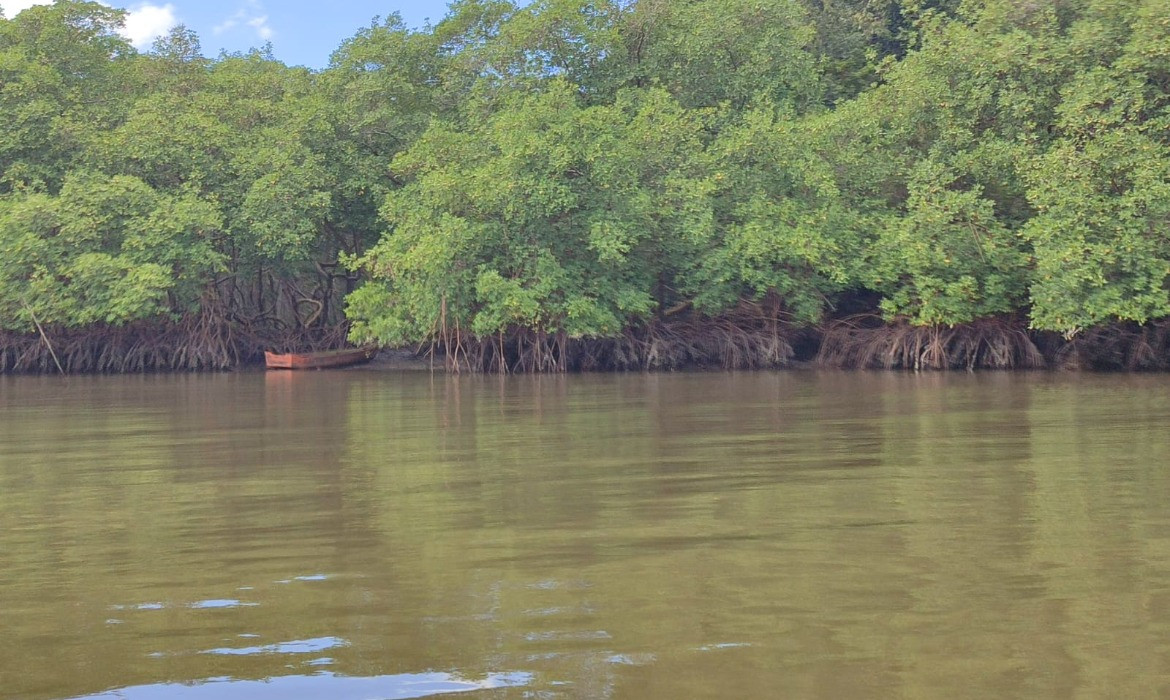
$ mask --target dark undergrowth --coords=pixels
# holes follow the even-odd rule
[[[920,370],[1031,369],[1047,367],[1048,362],[1023,323],[1015,319],[987,319],[951,327],[935,326],[922,327],[900,323],[886,324],[874,315],[862,315],[834,322],[826,329],[817,358],[818,363],[828,367]]]
[[[655,321],[629,328],[619,336],[603,338],[572,338],[563,333],[544,333],[527,329],[517,329],[489,338],[476,337],[452,329],[441,331],[433,344],[424,350],[449,371],[464,372],[528,373],[572,371],[640,371],[694,369],[762,369],[787,367],[795,357],[794,344],[809,334],[754,306],[745,306],[731,313],[715,317],[694,317]]]
[[[1071,339],[1027,329],[1024,321],[1011,317],[988,319],[952,327],[919,327],[898,323],[888,324],[872,313],[833,321],[820,330],[797,326],[751,306],[721,316],[660,319],[631,328],[614,338],[577,338],[519,328],[485,339],[451,328],[417,351],[451,372],[536,373],[576,371],[666,371],[690,369],[751,370],[785,368],[797,363],[833,368],[914,370],[1039,369],[1103,371],[1170,371],[1170,319],[1144,325],[1118,324],[1086,330]],[[124,373],[228,370],[262,361],[265,348],[280,351],[328,350],[346,346],[346,325],[340,324],[311,328],[244,324],[205,312],[174,322],[69,330],[46,328],[44,334],[0,333],[0,373]]]
[[[1104,371],[1170,371],[1170,319],[1142,325],[1127,323],[1102,326],[1082,331],[1071,339],[1052,333],[1029,330],[1023,320],[1012,317],[987,319],[951,327],[917,327],[899,323],[887,324],[875,315],[868,314],[832,322],[825,330],[816,359],[817,364],[828,367],[913,370],[1040,369]]]
[[[1128,323],[1093,328],[1084,331],[1071,340],[1053,339],[1045,354],[1051,358],[1050,365],[1057,369],[1103,371],[1170,371],[1170,319],[1143,325]]]
[[[172,371],[219,371],[262,361],[264,350],[310,349],[325,350],[344,346],[347,328],[343,325],[291,331],[285,328],[257,327],[233,322],[213,313],[194,314],[177,321],[142,323],[118,327],[99,326],[78,330],[45,328],[43,334],[0,333],[0,373],[134,373]]]

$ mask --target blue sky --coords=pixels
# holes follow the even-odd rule
[[[333,2],[305,0],[104,0],[105,4],[131,11],[126,28],[126,36],[140,48],[147,49],[154,38],[176,24],[184,24],[199,35],[205,56],[214,57],[222,50],[241,51],[271,42],[275,56],[287,64],[321,68],[327,65],[330,54],[346,39],[354,35],[359,28],[367,26],[372,18],[398,12],[409,26],[422,27],[428,19],[437,23],[447,12],[447,0],[337,0]],[[51,0],[0,0],[5,16],[11,18],[19,11],[33,4],[51,4]]]

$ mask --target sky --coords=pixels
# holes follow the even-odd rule
[[[112,0],[100,0],[109,5],[130,11],[123,34],[139,49],[149,49],[154,39],[180,23],[197,32],[205,57],[214,58],[222,51],[244,51],[271,42],[275,57],[289,65],[301,65],[316,69],[326,67],[332,52],[376,16],[386,16],[397,11],[409,27],[423,27],[427,21],[438,22],[447,12],[447,0],[336,0],[332,2],[315,0],[158,0],[152,2]],[[12,18],[21,10],[35,4],[51,4],[51,0],[0,0],[5,17]]]

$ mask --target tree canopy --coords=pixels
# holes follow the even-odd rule
[[[0,22],[0,331],[32,334],[36,325],[73,333],[212,316],[254,346],[332,342],[435,344],[455,358],[470,343],[498,349],[506,369],[538,338],[562,356],[569,342],[637,337],[648,354],[668,321],[706,327],[817,328],[861,311],[893,328],[951,329],[1005,319],[1071,340],[1113,323],[1147,327],[1170,319],[1170,5],[1161,0],[939,1],[693,0],[456,0],[440,23],[415,30],[395,16],[376,19],[341,45],[321,72],[284,66],[263,49],[205,59],[196,35],[181,26],[139,53],[117,33],[125,13],[94,2],[59,0]]]

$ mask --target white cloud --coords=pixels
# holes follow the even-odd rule
[[[248,25],[256,30],[258,37],[267,41],[273,37],[275,33],[273,29],[268,24],[268,18],[266,14],[263,16],[255,17],[249,20]]]
[[[259,0],[246,0],[243,7],[214,27],[212,31],[216,36],[232,30],[241,25],[251,28],[259,39],[267,41],[275,37],[275,32],[268,22],[269,18],[267,14],[263,14],[263,7]]]
[[[144,3],[130,8],[125,21],[125,25],[121,33],[132,45],[139,49],[144,49],[149,47],[155,39],[166,34],[178,24],[174,6],[169,3],[161,6]]]
[[[3,10],[5,17],[10,19],[20,12],[34,5],[45,5],[52,4],[52,0],[4,0],[0,5]]]
[[[213,33],[218,35],[230,30],[235,27],[238,23],[237,19],[233,16],[225,20],[213,28]]]
[[[128,8],[124,26],[120,33],[134,46],[139,49],[148,48],[157,37],[164,35],[172,28],[178,24],[174,6],[169,3],[162,5],[155,5],[148,3],[141,3]],[[6,17],[11,18],[21,11],[35,5],[45,5],[52,4],[52,0],[3,0],[0,4]],[[102,4],[111,5],[107,1]]]

